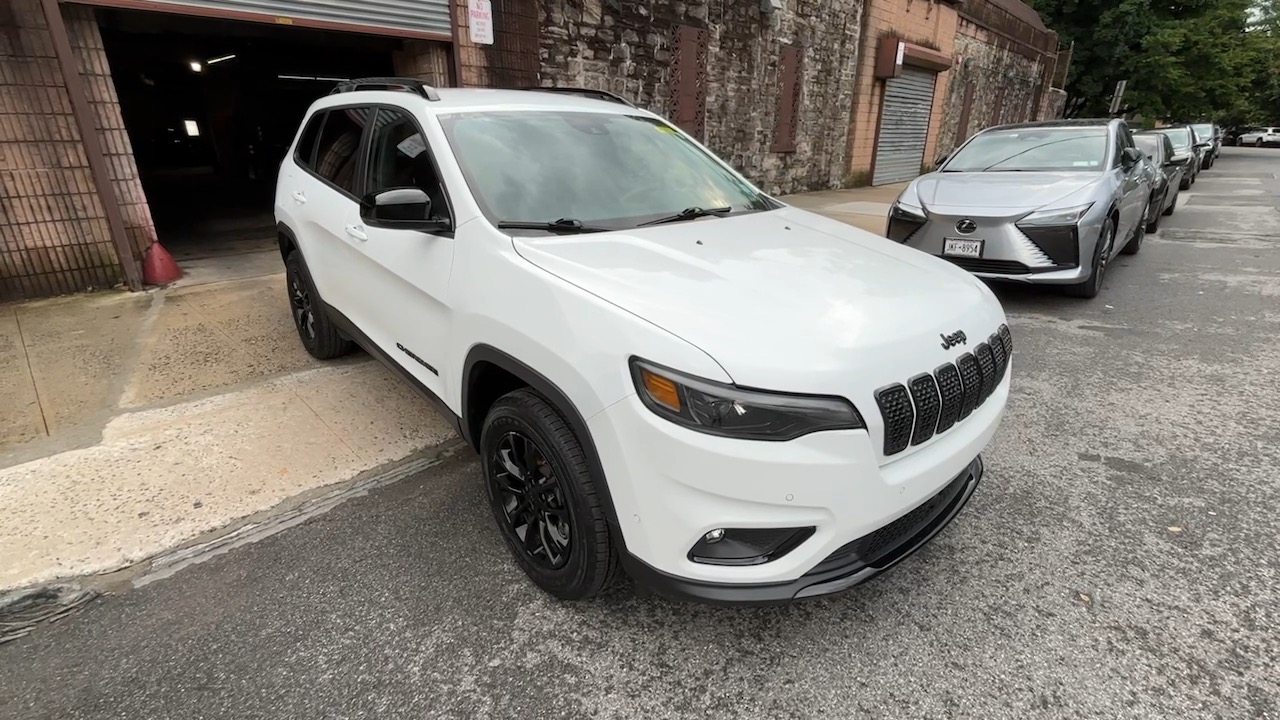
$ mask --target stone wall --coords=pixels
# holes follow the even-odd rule
[[[540,5],[540,83],[546,85],[580,86],[613,91],[644,107],[674,119],[680,27],[690,27],[706,44],[679,64],[678,73],[696,72],[701,80],[698,131],[686,125],[705,144],[769,192],[782,193],[840,187],[847,173],[846,150],[863,0],[787,0],[785,10],[770,14],[762,13],[760,0],[634,0],[541,0]],[[782,98],[781,57],[785,46],[799,47],[799,97],[795,107],[794,151],[789,143],[775,143],[775,122],[787,98]],[[495,3],[495,19],[502,21]],[[705,61],[699,69],[693,59]]]
[[[1030,48],[1015,46],[991,30],[962,17],[957,32],[954,48],[954,63],[949,86],[943,106],[937,147],[940,152],[949,152],[974,133],[997,124],[1043,119],[1042,101],[1047,91],[1046,79],[1052,72],[1053,59],[1041,56]]]
[[[102,205],[98,198],[39,0],[8,0],[0,3],[0,300],[47,296],[115,285],[123,278]],[[138,258],[155,238],[154,227],[144,198],[93,10],[72,5],[63,10],[71,41],[78,58],[128,232]]]

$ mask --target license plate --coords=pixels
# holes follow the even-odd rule
[[[980,258],[982,254],[983,244],[983,240],[973,239],[951,238],[944,238],[944,246],[943,255],[963,257]]]

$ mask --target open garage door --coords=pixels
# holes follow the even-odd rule
[[[363,32],[376,32],[404,37],[413,36],[449,41],[451,34],[449,0],[76,0],[84,4],[133,9],[141,9],[207,17],[266,22],[275,24]]]
[[[308,106],[345,78],[394,74],[394,56],[402,41],[392,37],[134,11],[99,10],[99,26],[139,175],[159,239],[185,268],[188,261],[253,253],[274,247],[276,227],[273,212],[276,174]]]

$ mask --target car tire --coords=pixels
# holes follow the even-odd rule
[[[1260,138],[1255,141],[1255,147],[1261,148],[1264,147],[1264,143],[1262,139]]]
[[[1162,214],[1165,216],[1169,216],[1175,213],[1180,193],[1179,191],[1175,191],[1174,196],[1167,208],[1165,208]]]
[[[1138,253],[1147,233],[1148,224],[1145,219],[1150,216],[1151,208],[1151,199],[1149,198],[1148,203],[1144,208],[1141,216],[1142,220],[1135,224],[1134,230],[1127,240],[1124,246],[1120,250],[1121,254],[1129,255],[1133,255]]]
[[[1095,298],[1099,294],[1104,280],[1109,246],[1114,243],[1115,229],[1114,221],[1110,217],[1104,222],[1094,254],[1093,265],[1089,277],[1083,282],[1065,286],[1065,291],[1068,296],[1087,299]]]
[[[604,479],[594,477],[580,441],[556,409],[530,389],[512,391],[495,402],[485,418],[480,441],[480,452],[489,502],[500,533],[516,561],[533,583],[552,596],[566,600],[584,600],[602,593],[614,583],[620,568],[598,486]]]
[[[1145,230],[1146,233],[1158,232],[1161,214],[1160,209],[1163,205],[1167,196],[1167,190],[1161,197],[1158,204],[1153,198],[1149,203],[1147,211]],[[1134,243],[1130,243],[1125,249],[1126,254],[1136,254],[1137,248],[1130,250]]]
[[[314,358],[322,360],[333,359],[348,354],[353,348],[354,344],[342,335],[326,313],[299,251],[293,249],[286,258],[286,287],[294,326],[304,347]]]

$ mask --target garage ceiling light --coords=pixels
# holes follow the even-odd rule
[[[236,57],[235,53],[219,57],[210,59],[206,61],[206,65],[212,65],[228,60],[234,59]]]
[[[198,123],[196,120],[184,120],[184,127],[187,137],[200,137],[200,131]]]
[[[189,64],[190,69],[194,72],[199,73],[203,71],[203,64],[197,61],[191,61]]]

